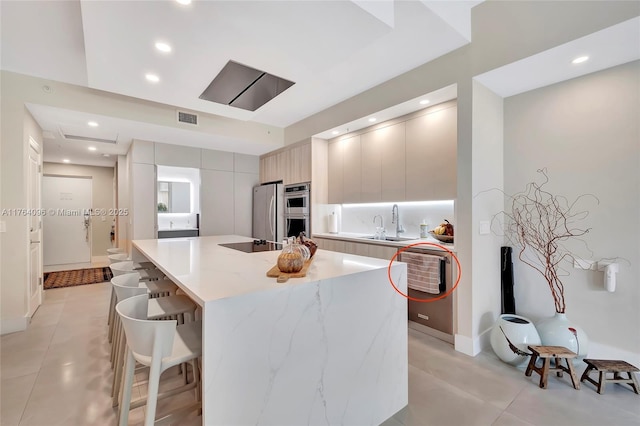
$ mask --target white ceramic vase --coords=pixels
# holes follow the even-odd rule
[[[517,365],[527,360],[530,352],[527,348],[528,345],[541,345],[541,339],[533,323],[528,319],[524,317],[512,314],[501,314],[493,327],[490,336],[491,346],[498,357],[505,362],[513,365]]]
[[[585,332],[579,327],[569,321],[564,313],[558,313],[556,312],[554,316],[540,321],[536,325],[539,334],[543,345],[548,346],[563,346],[579,355],[577,359],[582,359],[587,356],[588,350],[588,338]]]

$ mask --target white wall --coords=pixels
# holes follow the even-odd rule
[[[494,233],[480,235],[480,221],[490,221],[496,213],[502,211],[503,201],[503,130],[503,99],[479,83],[473,81],[473,121],[472,125],[473,139],[472,153],[473,157],[472,182],[473,199],[472,204],[472,254],[471,273],[475,279],[472,292],[473,308],[472,324],[474,335],[479,341],[473,346],[477,349],[486,348],[489,331],[500,313],[501,303],[501,269],[500,248],[503,244],[503,238]]]
[[[572,200],[582,194],[592,194],[598,197],[600,205],[588,201],[582,205],[590,212],[583,225],[593,228],[582,239],[594,253],[589,253],[580,243],[572,246],[579,257],[590,259],[621,257],[616,293],[607,293],[603,287],[603,273],[567,268],[569,275],[563,278],[568,318],[583,328],[598,351],[610,353],[615,350],[635,354],[636,366],[640,358],[640,204],[640,62],[631,63],[509,98],[504,103],[505,126],[504,169],[505,192],[509,194],[523,189],[526,183],[537,179],[536,169],[547,167],[550,179],[548,190]],[[553,315],[554,307],[547,284],[539,274],[519,261],[514,263],[515,291],[518,312],[534,319]]]
[[[109,209],[114,209],[113,201],[114,197],[113,188],[114,169],[110,167],[101,167],[54,163],[43,163],[43,170],[44,174],[52,174],[66,176],[90,176],[92,179],[92,208],[96,210],[103,209],[109,212]],[[99,216],[93,217],[91,226],[92,244],[92,256],[106,256],[106,250],[112,247],[110,236],[111,226],[114,220],[118,216],[112,215],[108,215],[103,217]]]
[[[27,181],[26,177],[29,140],[30,136],[42,146],[42,131],[31,115],[21,103],[15,101],[15,95],[11,92],[12,87],[5,85],[1,79],[2,85],[1,109],[2,123],[0,145],[2,160],[0,171],[2,177],[1,196],[3,209],[27,208]],[[27,301],[28,283],[28,216],[5,215],[0,218],[5,224],[6,232],[1,233],[2,258],[0,260],[0,274],[1,278],[0,301],[1,314],[0,321],[0,333],[4,334],[24,329],[28,323],[26,316],[28,309]],[[5,123],[12,123],[11,127]]]

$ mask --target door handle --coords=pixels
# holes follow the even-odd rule
[[[30,240],[31,245],[32,244],[39,243],[41,242],[39,241]]]

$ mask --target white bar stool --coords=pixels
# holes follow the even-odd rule
[[[121,253],[117,254],[112,254],[108,255],[108,257],[110,264],[116,263],[118,262],[127,261],[131,260],[126,253]],[[143,269],[147,270],[152,269],[157,269],[155,265],[151,262],[133,262],[133,269]]]
[[[135,287],[141,287],[145,288],[150,298],[153,298],[165,296],[175,295],[178,288],[176,284],[169,280],[144,281],[141,275],[140,271],[132,271],[115,276],[111,279],[111,283],[122,286]],[[108,342],[112,342],[115,334],[113,325],[114,321],[113,320],[109,322],[108,335]],[[115,313],[115,291],[112,286],[112,293],[114,296],[113,303],[109,309],[109,316],[112,317]]]
[[[124,426],[128,424],[128,420],[134,376],[135,361],[150,367],[145,418],[145,426],[150,426],[154,424],[158,397],[164,397],[167,393],[175,394],[177,389],[158,395],[159,379],[162,373],[171,367],[187,362],[192,363],[194,379],[192,383],[178,389],[188,390],[196,388],[196,395],[199,389],[200,376],[197,359],[202,355],[202,340],[201,321],[196,321],[178,326],[176,320],[148,320],[148,296],[143,294],[131,297],[118,303],[116,309],[125,332],[127,343],[124,380],[119,425]],[[200,398],[196,396],[196,404],[187,408],[191,410],[201,410]],[[184,413],[187,409],[179,409]]]
[[[115,254],[117,254],[126,253],[124,249],[122,248],[108,248],[107,251],[108,255]]]
[[[120,275],[133,272],[137,272],[141,275],[141,280],[147,281],[152,280],[159,280],[165,278],[164,273],[158,269],[135,269],[135,265],[133,261],[127,260],[113,263],[112,262],[109,266],[114,276],[114,277]]]
[[[195,320],[195,311],[197,307],[189,297],[179,295],[175,296],[161,297],[148,299],[148,320],[169,319],[175,319],[181,324]],[[118,399],[121,382],[124,356],[124,351],[126,343],[123,330],[117,316],[114,322],[115,332],[115,340],[112,346],[112,367],[114,371],[112,386],[113,406],[118,405]],[[143,294],[148,294],[148,290],[143,287],[137,287],[123,286],[112,282],[112,286],[115,291],[118,303],[131,297]]]

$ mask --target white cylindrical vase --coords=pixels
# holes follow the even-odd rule
[[[560,313],[556,312],[554,316],[540,321],[536,325],[543,345],[548,346],[562,346],[576,353],[579,357],[575,360],[580,360],[586,357],[588,353],[588,338],[585,332],[579,327],[569,321],[564,313]]]
[[[541,339],[533,323],[528,319],[524,317],[512,314],[501,314],[493,327],[490,336],[491,346],[498,357],[505,362],[513,365],[517,365],[527,360],[530,353],[527,347],[529,345],[541,345]]]

